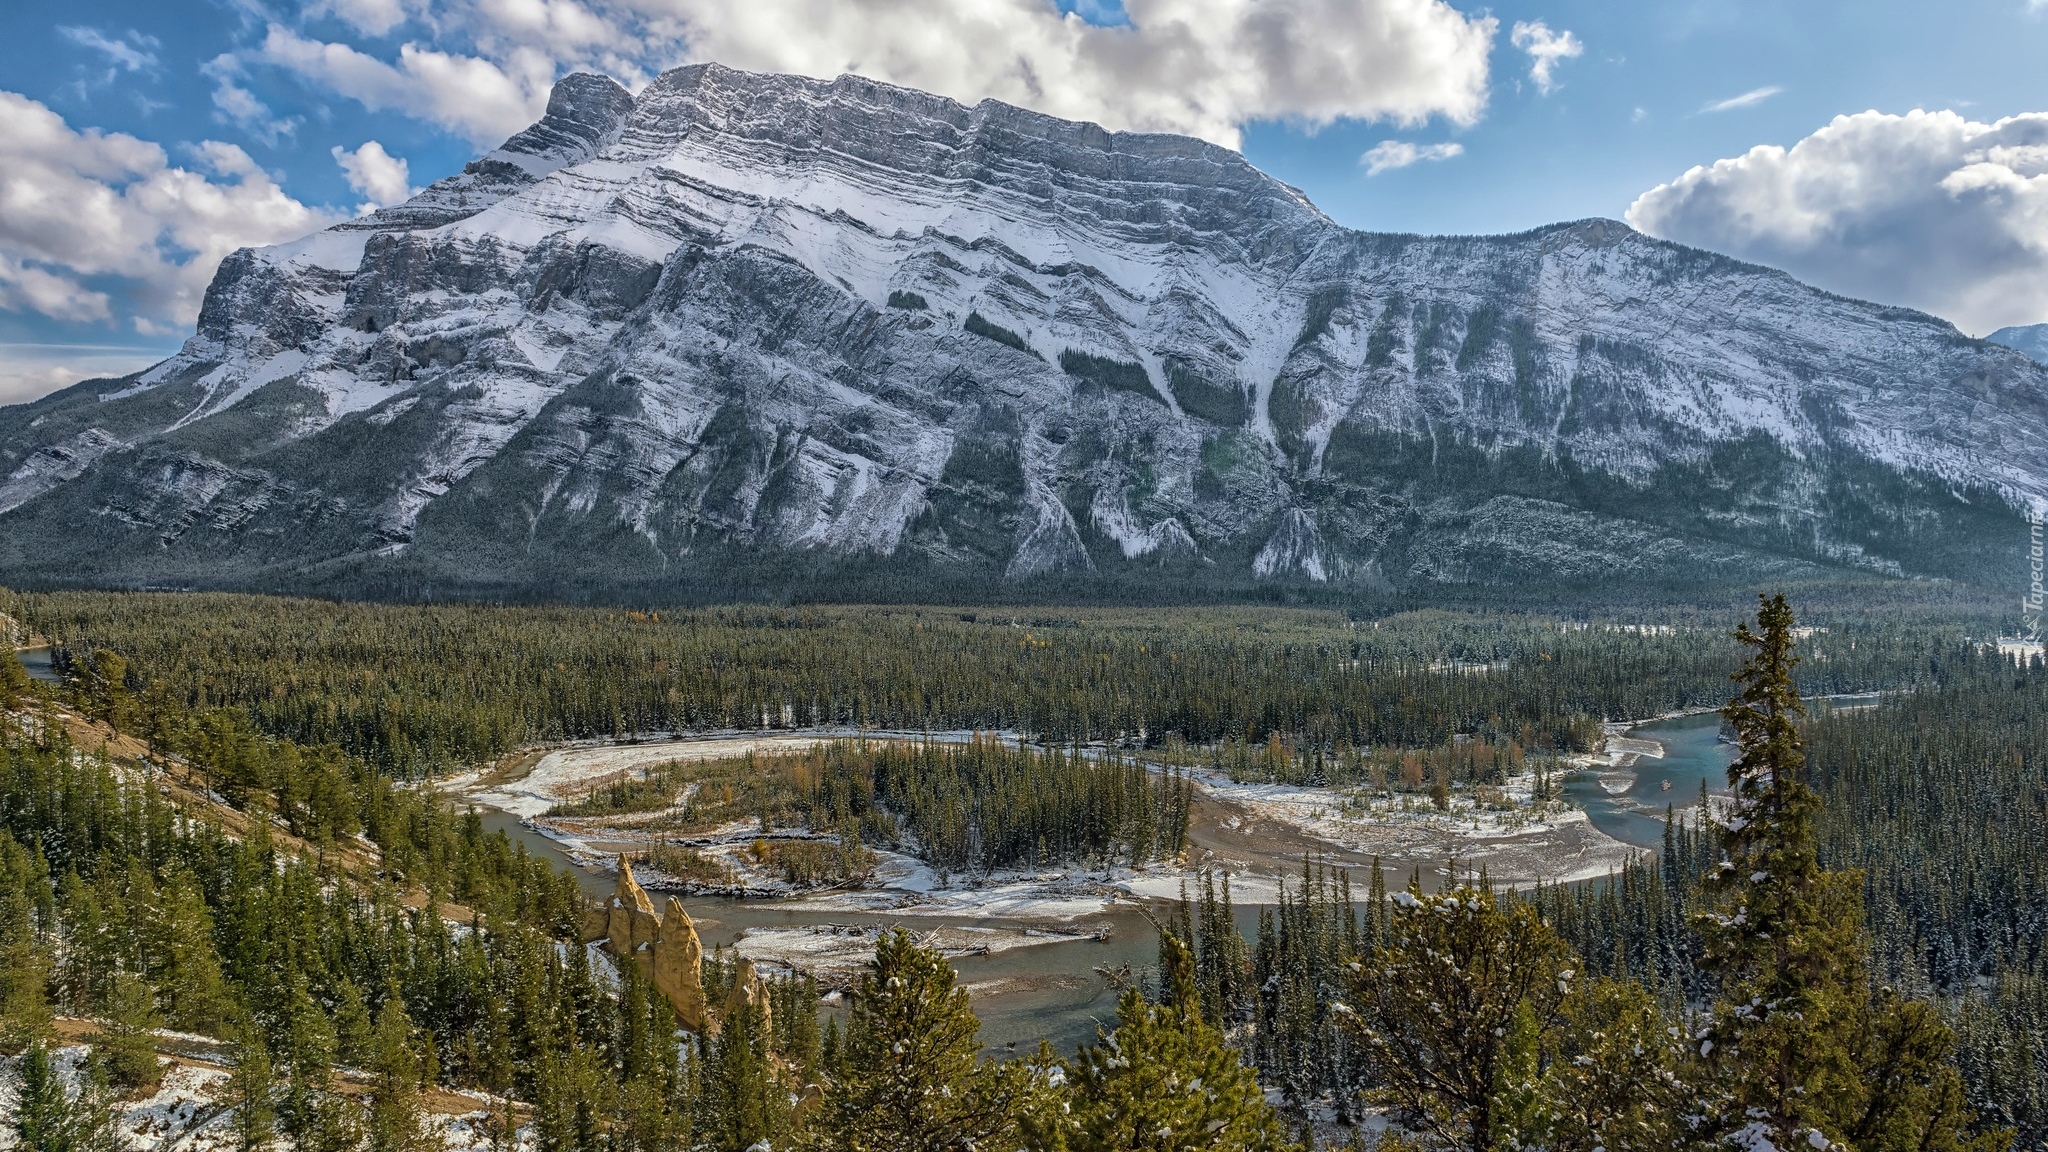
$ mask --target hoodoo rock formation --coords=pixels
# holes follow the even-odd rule
[[[619,859],[617,884],[604,912],[604,949],[622,961],[632,960],[672,1007],[680,1025],[692,1031],[704,1031],[707,1023],[702,981],[703,948],[693,922],[676,898],[669,896],[664,911],[657,916],[650,897],[633,876],[630,861],[622,855]],[[744,974],[753,975],[749,965]]]

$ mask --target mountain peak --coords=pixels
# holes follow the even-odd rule
[[[2021,352],[2037,362],[2048,365],[2048,323],[2006,327],[1993,332],[1984,338],[1989,342],[2012,348]]]
[[[357,587],[395,579],[458,588],[540,587],[566,580],[730,596],[758,591],[765,573],[810,590],[1036,579],[1241,591],[1259,580],[1366,587],[1860,572],[1964,576],[1991,570],[2019,501],[2048,496],[2048,371],[1913,314],[1820,293],[1780,273],[1645,237],[1614,220],[1579,220],[1513,236],[1432,238],[1348,231],[1232,151],[1180,136],[1114,133],[989,101],[974,105],[852,76],[820,81],[696,64],[662,74],[637,96],[595,74],[564,77],[541,121],[407,203],[291,244],[231,255],[210,287],[199,331],[178,356],[133,379],[0,413],[0,576]]]

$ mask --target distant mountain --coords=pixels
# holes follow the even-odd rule
[[[2000,329],[1985,337],[1987,341],[2016,349],[2038,362],[2048,365],[2048,323],[2027,326],[2013,326]]]
[[[708,597],[756,593],[1009,595],[1003,582],[1049,580],[1133,595],[1241,594],[1263,583],[1409,588],[1735,579],[1848,571],[1975,578],[2002,571],[2020,541],[2015,503],[2048,496],[2048,369],[1927,315],[1832,296],[1775,272],[1589,220],[1506,237],[1428,237],[1352,232],[1233,152],[1185,137],[1113,133],[988,101],[974,107],[853,77],[824,82],[703,65],[667,72],[636,97],[602,76],[563,79],[540,123],[407,203],[293,242],[225,259],[185,349],[138,376],[88,382],[0,416],[0,580],[62,582]]]

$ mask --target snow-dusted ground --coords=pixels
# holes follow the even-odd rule
[[[799,970],[828,983],[839,984],[873,960],[877,939],[889,927],[875,924],[817,924],[804,926],[762,927],[747,930],[735,947],[739,955],[772,968]],[[969,926],[943,925],[915,932],[920,942],[950,957],[988,955],[1039,944],[1071,942],[1090,938],[1090,934],[1010,925]]]
[[[766,754],[800,751],[829,740],[860,738],[922,740],[961,744],[978,736],[993,736],[1015,743],[1016,733],[980,733],[969,730],[926,732],[861,730],[847,727],[811,727],[785,730],[725,731],[686,734],[654,733],[630,743],[595,741],[569,743],[548,751],[524,771],[501,774],[487,768],[441,778],[436,784],[442,791],[525,818],[541,815],[556,805],[581,801],[594,786],[615,779],[621,773],[673,761],[700,761],[739,756],[751,752]]]
[[[1238,903],[1271,903],[1282,880],[1297,873],[1305,855],[1355,870],[1379,856],[1393,885],[1418,866],[1428,878],[1444,877],[1453,858],[1461,872],[1484,865],[1494,883],[1517,885],[1598,878],[1616,870],[1638,851],[1594,829],[1584,811],[1560,800],[1534,801],[1534,774],[1513,778],[1498,788],[1458,789],[1443,812],[1419,794],[1375,795],[1369,789],[1235,783],[1219,772],[1198,769],[1190,773],[1199,797],[1189,849],[1180,859],[1137,867],[1117,864],[946,876],[906,853],[879,851],[874,874],[864,886],[800,891],[755,855],[759,840],[830,839],[801,828],[763,829],[748,819],[682,837],[645,827],[646,816],[570,820],[540,815],[553,804],[582,798],[592,786],[655,763],[793,750],[844,737],[965,741],[976,732],[901,733],[822,729],[657,736],[626,744],[587,744],[533,752],[518,762],[528,771],[444,782],[450,792],[515,813],[585,867],[609,871],[620,852],[639,852],[663,842],[688,848],[729,868],[737,890],[800,914],[864,913],[952,920],[974,918],[1007,925],[1076,923],[1122,903],[1169,899],[1197,889],[1204,870],[1228,871]],[[1614,734],[1607,754],[1572,758],[1557,770],[1593,769],[1624,783],[1637,757],[1662,755],[1661,745]],[[684,880],[644,865],[636,870],[643,883],[656,890],[689,888]]]
[[[160,1057],[165,1071],[158,1087],[146,1095],[120,1101],[121,1132],[131,1152],[228,1152],[236,1146],[232,1110],[221,1101],[230,1073],[215,1057]],[[426,1098],[429,1119],[445,1152],[483,1152],[492,1146],[477,1124],[488,1114],[502,1114],[503,1101],[482,1094],[437,1089]],[[88,1047],[65,1044],[50,1053],[70,1091],[78,1091]],[[18,1058],[0,1059],[0,1116],[12,1116],[18,1102],[21,1084]],[[159,1032],[163,1045],[183,1052],[191,1048],[219,1048],[211,1038]],[[0,1126],[0,1152],[18,1148],[19,1138],[11,1124]],[[534,1144],[530,1130],[520,1129],[507,1152],[520,1152]]]
[[[639,744],[563,748],[546,754],[523,778],[470,794],[472,799],[525,818],[541,815],[554,806],[582,800],[594,785],[608,781],[623,772],[677,760],[712,760],[742,755],[748,752],[776,753],[806,750],[828,736],[762,733],[754,735],[688,738]]]

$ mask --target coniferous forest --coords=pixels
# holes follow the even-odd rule
[[[49,642],[60,683],[35,683],[11,656],[0,666],[0,1032],[14,1140],[39,1152],[108,1152],[133,1141],[112,1118],[195,1052],[228,1072],[218,1097],[239,1151],[409,1152],[445,1146],[449,1093],[467,1092],[475,1144],[549,1152],[678,1149],[1231,1149],[1343,1144],[1405,1149],[1987,1150],[2048,1142],[2048,897],[2048,671],[1985,645],[1998,621],[1967,605],[1909,603],[1878,614],[1834,604],[1798,621],[1786,600],[1662,613],[1657,621],[1426,611],[1376,619],[1286,610],[725,609],[684,611],[347,605],[241,596],[68,593],[8,597],[18,631]],[[1602,742],[1603,724],[1713,706],[1739,753],[1722,797],[1675,797],[1661,851],[1602,881],[1510,893],[1469,867],[1443,877],[1303,865],[1249,929],[1224,875],[1156,908],[1160,956],[1079,1051],[984,1052],[970,996],[944,958],[903,932],[881,934],[871,962],[843,993],[712,953],[701,966],[705,1025],[687,1030],[639,969],[583,947],[590,905],[574,880],[420,784],[542,742],[679,730],[819,726],[854,732],[807,754],[730,764],[738,812],[840,830],[840,843],[904,849],[953,869],[1177,855],[1186,841],[1191,787],[1177,766],[1206,765],[1238,779],[1400,786],[1407,763],[1461,788]],[[649,812],[676,789],[652,772],[585,797],[588,812]],[[1004,731],[1026,739],[941,746],[887,737],[938,729]],[[1803,697],[1881,691],[1867,707],[1807,709]]]

